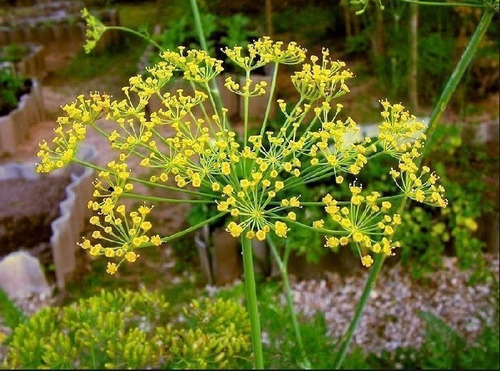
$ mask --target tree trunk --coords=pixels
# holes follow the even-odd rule
[[[386,53],[385,52],[384,32],[383,11],[377,8],[375,11],[375,20],[373,33],[372,38],[372,52],[374,57],[376,61],[379,57],[384,57]]]
[[[272,17],[272,1],[270,0],[265,0],[265,7],[266,25],[266,29],[268,36],[272,38],[274,33]]]
[[[154,25],[156,25],[160,24],[162,11],[163,4],[163,0],[157,0],[155,5],[156,9],[154,19]]]
[[[409,99],[411,108],[415,113],[418,109],[418,4],[411,3],[410,6],[410,50],[409,73],[409,80],[408,84],[409,88]]]
[[[341,3],[343,10],[344,15],[345,29],[346,37],[351,37],[352,35],[352,26],[351,13],[349,7],[349,3],[345,1],[341,1]]]

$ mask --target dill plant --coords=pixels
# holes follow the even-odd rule
[[[119,289],[115,290],[102,290],[98,294],[63,307],[46,307],[18,325],[12,333],[9,349],[1,366],[7,369],[143,369],[175,368],[198,369],[207,368],[214,369],[243,367],[248,364],[251,351],[249,332],[249,323],[244,306],[233,300],[214,299],[192,300],[180,309],[174,309],[162,294],[157,291],[150,292],[143,289],[135,291]]]
[[[40,142],[38,173],[48,173],[73,162],[98,170],[94,194],[87,206],[95,213],[89,220],[95,228],[91,239],[84,238],[79,245],[93,255],[108,259],[107,272],[114,275],[122,264],[133,263],[139,258],[140,249],[159,246],[222,218],[229,218],[225,228],[232,236],[241,238],[245,281],[245,292],[250,320],[255,367],[263,368],[260,326],[253,268],[251,240],[269,241],[272,248],[274,239],[286,239],[291,225],[323,235],[325,249],[335,249],[350,245],[354,247],[363,266],[371,267],[375,256],[391,256],[400,243],[392,237],[403,220],[396,207],[407,198],[432,206],[444,208],[448,204],[438,177],[430,168],[418,164],[425,140],[424,125],[401,105],[383,100],[378,138],[360,137],[357,122],[344,113],[344,107],[334,100],[349,92],[348,84],[353,75],[344,62],[331,60],[327,48],[318,56],[306,57],[306,50],[293,42],[286,44],[263,36],[246,47],[236,46],[222,50],[229,60],[244,71],[243,83],[237,83],[230,77],[225,80],[225,88],[242,97],[244,109],[242,136],[231,127],[213,81],[224,70],[223,62],[212,57],[205,50],[165,50],[160,53],[161,61],[147,69],[148,77],[134,76],[123,89],[126,99],[116,99],[104,93],[94,92],[62,107],[65,114],[59,118],[52,143]],[[148,219],[155,203],[203,203],[217,207],[217,215],[167,237],[151,233],[154,228]],[[285,117],[278,130],[268,130],[269,114],[275,92],[279,65],[298,65],[290,78],[298,93],[296,102],[275,101]],[[396,184],[396,192],[365,191],[356,177],[374,158],[384,154],[392,158],[392,165],[385,170]],[[117,156],[104,167],[80,160],[76,155],[89,130],[94,130],[109,140],[109,150]],[[250,100],[268,93],[269,97],[267,108],[256,134],[250,135]],[[293,190],[321,180],[330,182],[331,188],[317,201],[307,200]],[[88,26],[86,51],[90,51],[108,27],[84,10]],[[253,83],[251,72],[268,64],[273,65],[274,71],[270,87],[264,82]],[[322,207],[323,217],[308,223],[301,221],[296,210],[318,205]],[[142,193],[138,184],[179,193],[180,198],[169,198]],[[192,88],[168,92],[166,84],[179,74]],[[154,95],[161,99],[162,107],[148,115],[145,107]],[[129,210],[124,199],[140,199],[145,202],[134,210]],[[341,198],[336,190],[343,183],[347,183],[351,195]],[[278,254],[274,254],[277,259],[287,288],[286,267]],[[100,119],[117,122],[115,128],[107,132]],[[296,320],[293,315],[299,346],[301,341]],[[129,165],[135,157],[139,167]]]

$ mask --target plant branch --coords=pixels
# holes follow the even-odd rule
[[[357,306],[353,317],[347,331],[343,337],[344,338],[341,344],[340,348],[335,357],[334,368],[339,369],[343,361],[355,331],[358,325],[371,292],[385,259],[384,254],[380,253],[375,256],[375,261],[365,284],[365,286]]]
[[[272,253],[278,265],[283,282],[284,289],[288,307],[292,318],[292,323],[294,330],[296,339],[301,355],[303,362],[304,367],[308,369],[311,368],[310,362],[305,352],[299,325],[298,324],[297,317],[294,308],[293,297],[290,284],[288,277],[287,266],[280,257],[276,247],[272,239],[268,235],[267,241],[270,247]],[[285,256],[289,256],[290,249],[288,243],[285,243]]]
[[[495,11],[491,8],[486,8],[480,21],[473,35],[445,87],[441,95],[432,112],[427,130],[426,129],[427,141],[428,143],[432,137],[439,122],[450,100],[463,76],[465,71],[472,60],[477,50],[481,40],[485,34],[492,20]],[[425,157],[428,147],[429,146],[424,147],[421,159]]]
[[[190,0],[191,8],[193,13],[196,29],[200,43],[202,49],[209,53],[202,25],[201,20],[199,9],[196,0]],[[210,80],[210,89],[213,95],[218,108],[218,113],[222,116],[222,112],[223,104],[221,98],[220,92],[216,83],[215,79]]]
[[[241,242],[243,253],[244,274],[246,298],[250,321],[252,345],[254,357],[254,364],[256,369],[264,369],[261,335],[260,320],[257,301],[255,277],[253,263],[251,240],[242,235]]]

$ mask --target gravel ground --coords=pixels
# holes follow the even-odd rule
[[[429,312],[445,321],[448,325],[468,340],[472,340],[480,333],[482,321],[491,327],[495,322],[495,314],[491,302],[495,295],[493,282],[471,286],[466,285],[471,273],[459,271],[456,265],[456,258],[445,258],[443,268],[430,276],[427,284],[418,283],[411,279],[410,275],[399,265],[381,271],[353,339],[353,344],[361,346],[364,350],[378,354],[383,350],[393,351],[398,347],[419,346],[424,339],[426,323],[417,315],[418,311]],[[292,287],[296,309],[306,316],[312,316],[317,310],[324,313],[328,328],[328,334],[334,338],[338,338],[346,331],[358,300],[366,282],[368,272],[343,278],[337,274],[328,275],[328,279],[293,282]],[[490,256],[489,267],[498,281],[499,275],[499,260],[497,256]]]
[[[440,318],[467,340],[472,342],[482,329],[482,321],[488,326],[493,326],[495,322],[495,314],[491,301],[495,295],[493,282],[483,284],[467,285],[471,273],[459,271],[456,266],[456,258],[444,258],[444,268],[427,277],[428,281],[425,285],[412,280],[408,272],[399,265],[383,268],[378,278],[351,344],[351,350],[356,344],[368,352],[379,354],[383,350],[392,351],[399,347],[419,347],[424,339],[426,327],[424,321],[417,315],[418,311],[428,312]],[[293,281],[292,275],[292,288],[296,310],[307,317],[311,317],[318,311],[324,313],[328,330],[328,335],[335,339],[343,335],[348,326],[365,283],[368,271],[344,277],[336,273],[328,273],[325,279],[316,279]],[[54,298],[36,295],[16,302],[26,314],[32,314],[38,311],[41,307],[54,304]],[[489,256],[489,268],[498,281],[499,278],[499,256]],[[0,317],[0,333],[8,334],[9,330],[2,326]],[[212,286],[207,286],[207,291],[212,292],[218,289]],[[6,350],[0,346],[0,360]],[[284,295],[281,299],[284,306],[285,302]]]

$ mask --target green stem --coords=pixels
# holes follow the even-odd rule
[[[304,349],[303,344],[302,338],[295,311],[293,301],[293,297],[287,271],[287,267],[281,259],[274,243],[271,238],[268,238],[267,241],[270,247],[272,253],[278,265],[282,279],[286,297],[287,303],[292,319],[292,323],[294,330],[297,343],[303,362],[304,367],[308,369],[312,367]],[[289,256],[288,255],[290,251],[289,244],[285,242],[285,256]]]
[[[143,179],[133,177],[129,177],[128,180],[143,184],[149,186],[153,186],[155,187],[169,190],[201,197],[207,197],[211,200],[215,195],[201,192],[193,191],[186,189],[175,187],[153,182]],[[88,162],[81,160],[77,158],[73,158],[73,162],[98,171],[106,171],[111,173],[116,174],[116,173],[110,170]]]
[[[244,146],[246,146],[248,133],[248,129],[249,103],[249,97],[247,93],[245,96],[244,94],[244,140]],[[245,84],[250,78],[250,70],[246,70],[246,75]]]
[[[267,125],[267,121],[269,116],[274,94],[276,84],[278,69],[279,63],[275,62],[274,69],[269,92],[269,96],[263,121],[260,133],[261,137],[265,134],[265,130]]]
[[[254,356],[254,364],[256,369],[264,369],[261,336],[260,321],[257,301],[255,277],[254,271],[251,241],[243,235],[241,241],[243,253],[244,274],[245,280],[245,286],[246,298],[250,320],[252,345]]]
[[[486,32],[492,20],[495,11],[491,8],[486,8],[480,21],[473,35],[445,87],[431,114],[428,128],[426,132],[427,138],[427,142],[429,142],[441,118],[465,71],[472,60],[477,50],[481,40]],[[425,157],[426,152],[428,145],[423,150],[421,158]]]
[[[484,4],[479,3],[475,4],[470,2],[465,2],[461,3],[459,2],[455,3],[451,3],[439,1],[430,1],[410,0],[402,0],[405,2],[412,3],[420,5],[439,6],[456,6],[473,7],[477,7],[484,8]]]
[[[174,199],[154,196],[150,196],[139,194],[129,193],[125,192],[120,196],[123,198],[135,199],[139,199],[147,201],[163,203],[169,203],[173,204],[178,203],[190,203],[213,204],[214,202],[213,200],[201,199]]]
[[[181,237],[194,231],[202,227],[215,221],[220,218],[226,214],[226,212],[222,212],[218,214],[193,226],[192,226],[174,234],[167,237],[162,238],[162,242],[165,243],[177,238]]]
[[[191,8],[193,13],[196,29],[201,46],[203,50],[210,54],[207,45],[204,33],[202,26],[200,14],[198,6],[196,0],[190,0]],[[223,104],[221,98],[220,92],[216,83],[215,79],[211,79],[209,83],[210,85],[210,89],[214,97],[216,103],[218,107],[218,113],[222,115],[222,110]]]
[[[426,132],[427,136],[427,140],[422,151],[422,155],[417,159],[417,167],[421,163],[431,138],[442,115],[449,101],[472,58],[494,15],[494,10],[487,7],[468,45],[450,78],[447,83],[443,92],[431,115],[430,122]],[[383,265],[385,256],[382,254],[377,254],[369,276],[359,302],[358,302],[354,316],[345,335],[335,359],[335,368],[339,369],[345,357],[346,353],[365,307],[376,279]],[[405,208],[407,197],[403,198],[398,211],[401,216]]]
[[[336,355],[334,365],[335,369],[339,369],[343,361],[355,331],[358,325],[372,289],[384,262],[385,255],[380,253],[375,256],[375,261],[372,267],[363,291],[348,329],[344,336],[344,338],[340,348]]]
[[[118,26],[106,26],[106,31],[109,30],[117,30],[130,33],[134,35],[144,39],[150,43],[154,46],[160,51],[164,51],[164,50],[161,45],[157,43],[149,36],[142,33],[126,27]]]

